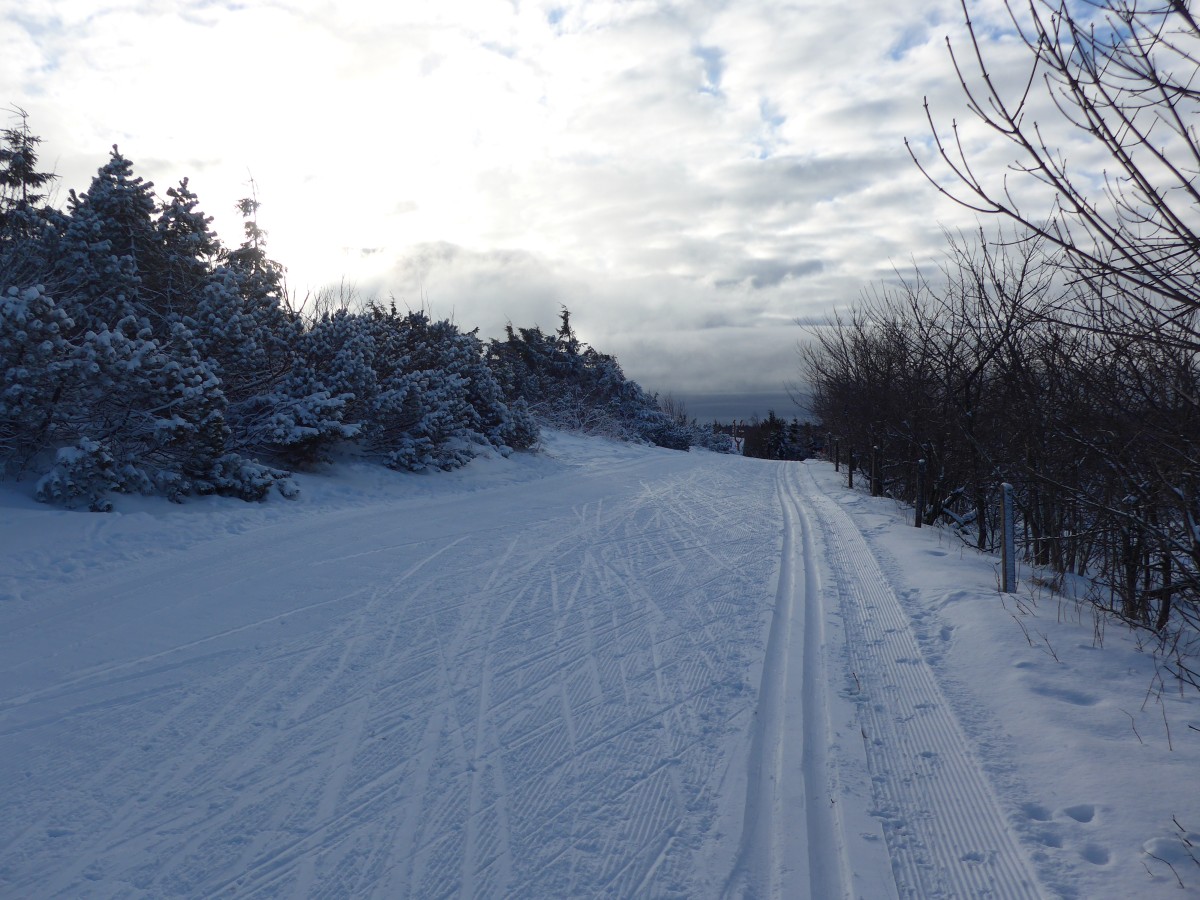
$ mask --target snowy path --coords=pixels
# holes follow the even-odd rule
[[[1041,896],[1034,876],[1005,816],[921,650],[906,613],[859,530],[847,514],[823,492],[808,471],[802,478],[802,497],[819,526],[832,579],[824,602],[838,605],[845,630],[844,658],[848,667],[871,778],[874,815],[882,821],[900,898],[990,897],[995,898],[1035,898]]]
[[[343,513],[223,539],[119,573],[66,585],[4,631],[0,730],[3,763],[2,888],[10,896],[442,896],[703,895],[724,842],[716,833],[742,771],[756,664],[778,551],[778,511],[772,466],[731,467],[719,458],[662,454],[615,462],[519,487]]]
[[[848,896],[851,878],[843,828],[833,797],[833,776],[825,754],[831,731],[825,699],[827,688],[822,641],[825,609],[817,575],[818,567],[811,530],[797,487],[798,466],[778,466],[777,479],[784,534],[774,611],[766,645],[751,746],[749,787],[738,857],[724,892],[725,896],[804,897],[838,898]]]
[[[0,608],[0,891],[4,897],[814,897],[1038,897],[1039,891],[998,803],[923,658],[905,613],[854,523],[817,485],[806,466],[657,451],[593,452],[526,484],[438,492],[236,527],[95,575],[85,566],[42,581],[35,595]],[[99,566],[105,536],[86,532]],[[64,558],[87,558],[79,547],[63,547]]]

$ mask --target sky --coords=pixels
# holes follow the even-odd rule
[[[796,346],[808,334],[798,322],[815,322],[916,262],[926,266],[944,247],[943,228],[971,227],[975,216],[937,194],[903,147],[907,135],[926,156],[931,150],[922,102],[927,95],[942,126],[969,117],[944,41],[965,45],[958,1],[816,0],[406,0],[392,3],[304,0],[0,0],[0,105],[25,109],[61,192],[84,189],[115,143],[160,193],[186,176],[227,244],[241,239],[235,203],[255,186],[271,255],[287,267],[288,286],[298,301],[320,292],[387,300],[499,337],[506,322],[552,328],[565,304],[581,338],[616,357],[643,387],[715,410],[724,394],[738,398],[724,415],[766,414],[760,399],[803,387]],[[999,77],[1025,57],[1003,28],[998,0],[970,4]],[[981,132],[967,133],[975,158],[999,171],[1010,154]]]

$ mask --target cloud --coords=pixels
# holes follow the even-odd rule
[[[716,282],[717,287],[725,288],[745,283],[756,289],[778,286],[786,280],[800,278],[822,270],[823,264],[819,261],[795,261],[778,259],[767,259],[741,260],[737,278]]]
[[[411,308],[425,308],[437,317],[451,318],[468,329],[478,326],[484,338],[502,336],[505,324],[550,326],[555,323],[561,305],[578,306],[574,301],[586,289],[568,274],[553,268],[546,262],[523,250],[474,250],[446,242],[431,242],[412,246],[392,261],[391,267],[359,288],[369,296],[394,298],[398,304]]]
[[[27,110],[65,187],[84,187],[115,141],[160,191],[186,175],[227,241],[241,234],[232,204],[257,182],[270,247],[298,292],[348,280],[365,293],[422,306],[493,335],[504,323],[552,325],[563,302],[601,349],[618,353],[627,369],[680,391],[694,382],[774,391],[794,370],[794,319],[852,302],[866,286],[914,258],[927,259],[942,246],[941,223],[970,225],[974,218],[935,193],[908,158],[902,139],[912,135],[929,155],[922,99],[928,96],[943,125],[964,110],[942,38],[963,39],[956,0],[938,0],[917,11],[891,0],[849,0],[840,4],[798,4],[776,0],[461,0],[455,3],[275,2],[31,0],[0,0],[0,77]],[[999,79],[1020,68],[1023,50],[998,23],[987,38]],[[966,138],[989,171],[1002,172],[1012,152],[967,122]],[[972,10],[984,24],[1005,22],[997,0]]]

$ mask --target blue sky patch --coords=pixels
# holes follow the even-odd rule
[[[704,84],[699,88],[700,92],[719,96],[721,92],[721,82],[725,67],[723,51],[719,47],[705,46],[698,46],[693,49],[693,55],[699,59],[703,66]]]

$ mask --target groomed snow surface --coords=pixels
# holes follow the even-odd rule
[[[39,507],[19,484],[0,493],[0,895],[7,897],[351,897],[1170,898],[1200,894],[1200,704],[1157,673],[1134,637],[1024,579],[1021,593],[1001,599],[996,564],[942,529],[916,529],[896,503],[848,491],[827,462],[783,463],[668,451],[551,433],[541,454],[483,459],[445,476],[404,475],[349,462],[301,479],[302,499],[253,505],[214,499],[178,505],[125,497],[108,516]]]

